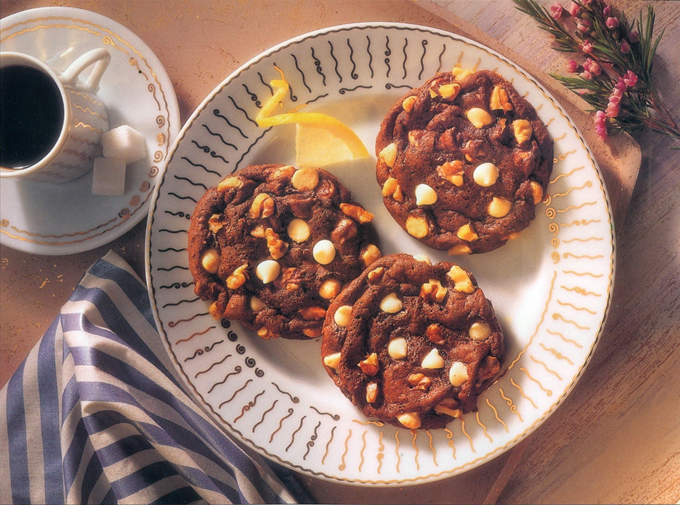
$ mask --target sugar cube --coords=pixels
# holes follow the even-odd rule
[[[140,160],[146,156],[146,143],[143,135],[128,125],[123,125],[106,132],[102,134],[100,140],[103,150],[104,157],[109,158],[115,158],[124,160],[127,165]]]
[[[94,159],[92,190],[93,195],[122,196],[125,192],[126,162],[122,159],[98,157]]]

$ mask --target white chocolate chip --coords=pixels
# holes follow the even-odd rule
[[[419,414],[416,412],[410,412],[408,413],[404,413],[397,416],[397,420],[405,427],[411,429],[418,429],[421,425],[421,420]]]
[[[202,265],[204,269],[208,272],[213,274],[218,272],[219,266],[219,262],[220,258],[217,250],[213,248],[210,248],[203,254],[202,259]]]
[[[336,279],[328,279],[323,282],[319,289],[319,295],[323,298],[329,300],[333,298],[339,294],[341,290],[341,283]]]
[[[377,399],[377,396],[379,391],[379,387],[377,383],[372,382],[366,385],[366,399],[367,403],[375,403]]]
[[[493,119],[489,113],[485,110],[477,107],[469,109],[466,115],[468,120],[477,128],[482,128],[490,125],[493,123]]]
[[[333,244],[330,240],[324,239],[316,243],[313,249],[313,257],[319,264],[326,265],[332,262],[336,255],[336,250]]]
[[[302,168],[296,171],[293,175],[291,181],[294,188],[300,191],[306,191],[314,189],[319,184],[319,176],[315,168]]]
[[[437,193],[433,188],[426,184],[420,184],[415,188],[416,204],[419,205],[431,205],[437,202]]]
[[[493,197],[493,198],[489,205],[487,210],[489,215],[496,218],[500,218],[506,216],[509,212],[513,203],[503,198]]]
[[[396,161],[397,151],[397,147],[395,143],[391,143],[380,151],[379,157],[388,167],[392,168]]]
[[[426,264],[431,265],[432,264],[431,259],[427,256],[423,254],[416,254],[418,255],[414,255],[414,259],[418,261],[428,263]]]
[[[310,234],[310,229],[308,224],[304,220],[295,218],[289,224],[287,228],[287,233],[290,239],[298,243],[304,242],[309,238]]]
[[[265,308],[267,306],[260,299],[254,296],[253,295],[250,299],[250,307],[253,312],[258,312]]]
[[[352,306],[346,305],[338,308],[334,315],[334,321],[338,326],[343,327],[348,326],[351,320],[351,316]]]
[[[424,358],[421,364],[422,367],[428,369],[439,369],[444,367],[444,359],[440,355],[436,348],[430,351]]]
[[[380,306],[381,310],[387,313],[396,313],[402,310],[403,306],[402,302],[395,293],[391,293],[382,299]]]
[[[467,368],[465,364],[457,361],[453,363],[449,371],[449,379],[451,383],[454,387],[460,387],[464,382],[468,380]]]
[[[422,238],[428,235],[429,231],[429,226],[427,221],[425,218],[418,216],[409,216],[406,221],[406,228],[408,233],[412,236],[416,238]]]
[[[391,340],[388,345],[388,355],[394,359],[402,359],[407,356],[408,346],[406,339],[403,337],[398,337]]]
[[[474,169],[473,178],[477,184],[483,187],[488,187],[494,184],[497,180],[499,175],[499,171],[496,165],[492,163],[487,162],[481,164]]]
[[[323,359],[325,365],[333,369],[337,372],[339,371],[339,367],[341,358],[341,354],[342,353],[338,352],[325,356]]]
[[[281,269],[280,265],[277,261],[273,260],[263,260],[256,268],[256,276],[265,284],[269,283],[275,280],[280,275]]]
[[[486,322],[478,321],[471,325],[468,331],[470,338],[476,341],[481,341],[485,340],[490,336],[491,332],[490,326]]]

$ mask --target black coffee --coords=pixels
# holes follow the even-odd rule
[[[64,118],[64,105],[59,89],[50,76],[38,69],[22,65],[13,65],[2,68],[0,75],[0,161],[1,167],[20,169],[28,167],[42,159],[53,147],[59,138]]]

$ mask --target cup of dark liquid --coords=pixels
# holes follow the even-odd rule
[[[100,81],[111,59],[111,55],[106,49],[98,48],[81,55],[64,71],[60,73],[38,59],[22,53],[0,52],[0,174],[2,178],[15,178],[57,183],[67,182],[86,174],[93,167],[93,159],[99,151],[100,135],[109,129],[105,106],[97,96]],[[91,71],[85,83],[79,79],[80,74],[91,66]]]

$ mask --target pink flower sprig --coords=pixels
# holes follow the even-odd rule
[[[592,108],[596,132],[604,141],[611,131],[634,132],[647,128],[680,141],[680,129],[661,100],[653,85],[651,74],[654,55],[664,32],[655,37],[653,33],[655,16],[652,6],[648,7],[645,21],[641,12],[638,19],[629,23],[624,13],[615,9],[604,0],[573,0],[566,4],[556,1],[547,9],[541,6],[534,0],[514,0],[518,9],[534,18],[540,27],[554,36],[554,46],[556,50],[575,54],[566,63],[567,76],[550,74],[583,98]]]

